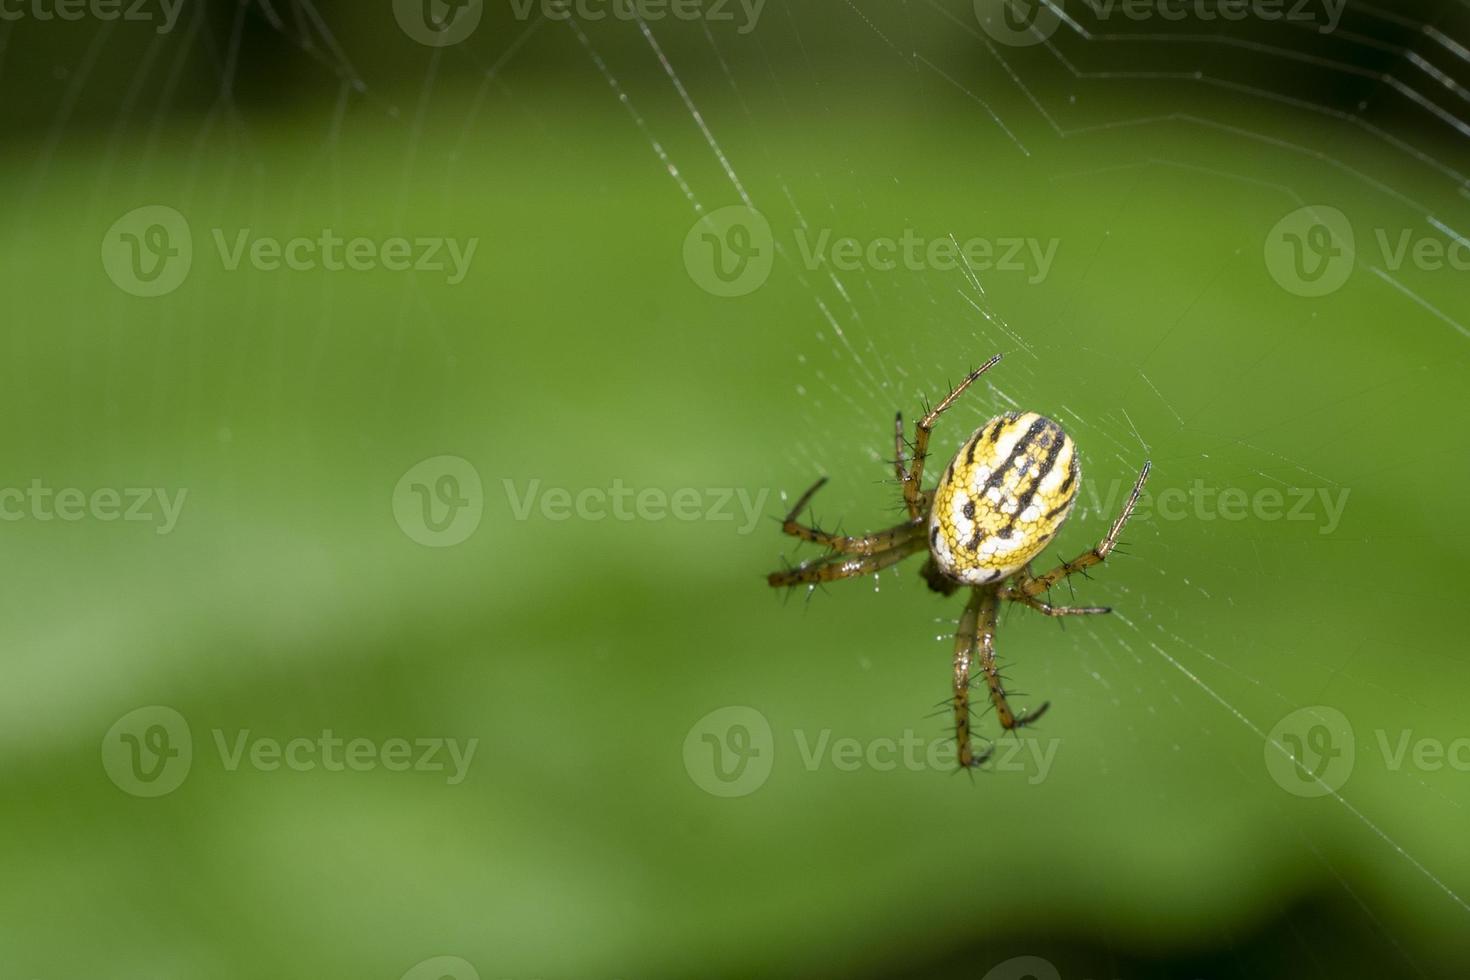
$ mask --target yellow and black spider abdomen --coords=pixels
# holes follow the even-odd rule
[[[1024,567],[1045,548],[1070,514],[1081,478],[1075,444],[1058,424],[1036,413],[1006,413],[990,420],[969,438],[946,469],[934,495],[928,528],[930,551],[941,573],[958,581],[976,585],[1000,581]]]

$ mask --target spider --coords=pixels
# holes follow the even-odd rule
[[[1110,607],[1052,605],[1040,598],[1057,583],[1104,561],[1116,546],[1118,536],[1134,510],[1152,465],[1146,460],[1124,506],[1099,544],[1037,577],[1029,566],[1066,522],[1075,501],[1081,471],[1074,442],[1057,423],[1034,412],[1008,412],[987,421],[969,437],[949,463],[936,489],[921,489],[932,426],[968,387],[1002,358],[998,353],[972,372],[917,423],[907,466],[902,412],[895,415],[895,472],[909,517],[894,527],[860,536],[835,535],[798,523],[798,515],[827,480],[823,477],[802,495],[783,522],[782,533],[825,547],[825,555],[767,576],[771,587],[807,586],[878,572],[924,550],[929,553],[921,573],[931,590],[947,596],[966,586],[970,591],[955,637],[951,700],[960,768],[981,766],[992,753],[993,745],[976,754],[970,740],[970,674],[976,658],[988,686],[990,700],[1004,730],[1014,731],[1041,719],[1050,702],[1021,714],[1011,710],[997,665],[994,640],[1000,602],[1017,602],[1050,617],[1108,614]]]

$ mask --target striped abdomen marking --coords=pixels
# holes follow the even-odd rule
[[[930,519],[930,549],[938,566],[947,576],[972,585],[998,581],[1016,572],[1043,550],[1069,516],[1081,477],[1074,442],[1056,423],[1036,413],[1006,413],[987,422],[960,448],[935,493]]]

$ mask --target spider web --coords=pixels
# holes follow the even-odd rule
[[[1466,133],[1465,47],[1438,26],[1365,4],[1352,4],[1355,30],[1342,32],[1328,53],[1216,34],[1123,32],[1053,4],[1064,30],[1043,42],[1047,58],[1018,58],[979,29],[970,10],[930,0],[879,13],[847,3],[845,12],[873,33],[870,70],[926,102],[968,100],[990,156],[984,169],[1020,167],[1063,144],[1096,144],[1117,133],[1170,127],[1271,156],[1275,167],[1214,165],[1210,152],[1184,159],[1142,148],[1111,165],[1050,176],[1060,188],[1117,173],[1185,175],[1203,188],[1246,185],[1291,207],[1307,206],[1325,178],[1355,187],[1406,226],[1464,243],[1466,179],[1452,144]],[[990,383],[999,406],[1024,408],[1024,391],[1048,369],[1043,350],[1057,346],[1008,324],[973,268],[927,277],[920,297],[867,271],[803,270],[779,240],[775,249],[811,301],[818,351],[797,354],[810,380],[797,385],[810,438],[797,440],[787,458],[792,468],[853,473],[838,454],[884,461],[869,438],[859,446],[830,428],[832,414],[873,418],[873,406],[914,405],[988,350],[1000,348],[1016,357]],[[1318,472],[1303,444],[1265,445],[1253,441],[1271,430],[1252,423],[1213,432],[1198,422],[1204,409],[1272,352],[1237,368],[1204,406],[1165,392],[1150,378],[1150,360],[1217,292],[1239,249],[1192,294],[1158,312],[1154,346],[1129,353],[1082,347],[1105,366],[1102,380],[1072,375],[1069,384],[1116,385],[1154,410],[1147,438],[1123,404],[1100,419],[1083,417],[1062,402],[1059,410],[1126,474],[1162,443],[1171,446],[1170,462],[1211,460],[1198,443],[1234,451],[1232,463],[1271,486],[1341,488],[1355,475]],[[1293,762],[1294,752],[1268,732],[1275,718],[1301,704],[1301,692],[1275,682],[1268,667],[1189,637],[1188,617],[1153,611],[1145,594],[1130,590],[1114,596],[1125,631],[1109,643],[1092,634],[1072,640],[1100,689],[1112,695],[1107,679],[1123,656],[1155,668],[1155,687],[1132,694],[1199,715],[1200,732],[1209,738],[1228,737],[1232,725]],[[748,207],[786,210],[797,228],[847,217],[831,196],[799,194],[781,177],[778,151],[752,125],[742,131],[739,151],[726,144],[648,23],[639,18],[636,28],[667,77],[669,93],[649,92],[647,100],[677,99],[729,186],[709,176],[696,187],[683,162],[674,159],[585,29],[569,27],[696,214],[730,190]],[[1393,291],[1393,313],[1412,330],[1435,333],[1435,346],[1458,359],[1468,311],[1454,294],[1463,285],[1448,277],[1418,280],[1367,258],[1357,265]],[[1434,851],[1406,847],[1389,824],[1352,798],[1321,782],[1322,789],[1376,844],[1422,879],[1455,916],[1470,910]],[[1319,76],[1359,75],[1364,96],[1346,107],[1270,87],[1271,66],[1232,73],[1208,49],[1223,45],[1308,67]],[[1151,530],[1133,532],[1155,575],[1178,580],[1202,607],[1235,606],[1230,590],[1247,567],[1189,569],[1186,548]],[[717,74],[700,65],[699,82],[728,111],[737,119],[751,110],[722,44],[704,27]],[[868,193],[887,193],[885,176],[847,156],[815,182],[820,190],[839,178],[864,209]],[[1130,83],[1145,83],[1151,113],[1077,111],[1078,98]],[[929,51],[914,39],[926,18],[951,25],[984,54],[978,80],[974,52]],[[903,341],[872,325],[877,310],[920,312],[923,341],[894,354]],[[1350,887],[1330,858],[1306,845],[1381,930],[1387,928]],[[1463,804],[1408,776],[1427,804],[1459,813]],[[1356,679],[1417,709],[1425,692],[1392,689],[1367,676]],[[741,159],[770,185],[757,201],[731,160]],[[790,85],[767,63],[751,70],[792,101]],[[1354,47],[1386,56],[1382,71],[1366,71],[1354,64]],[[1100,527],[1112,513],[1084,505],[1078,522]],[[788,7],[781,27],[803,46],[802,31]],[[1353,154],[1339,150],[1343,129],[1360,134]],[[812,88],[820,94],[825,65],[810,64]],[[1301,412],[1310,417],[1337,403],[1308,401]],[[1092,259],[1104,262],[1110,242],[1104,230]],[[1450,10],[1439,25],[1464,27],[1464,18]],[[1074,303],[1065,299],[1059,321],[1077,315]],[[1227,692],[1244,684],[1253,706]],[[1331,587],[1361,591],[1354,581],[1332,580]],[[863,510],[854,497],[831,510]],[[1385,34],[1405,36],[1403,44],[1375,40]],[[1386,384],[1411,383],[1412,372]],[[1134,741],[1149,733],[1129,726]]]
[[[1160,807],[1248,793],[1255,817],[1294,832],[1284,850],[1303,855],[1422,973],[1406,918],[1463,928],[1468,871],[1433,829],[1464,817],[1463,786],[1433,773],[1367,771],[1375,727],[1453,738],[1463,654],[1402,621],[1433,617],[1456,599],[1447,579],[1384,583],[1421,552],[1452,568],[1462,529],[1433,539],[1433,500],[1396,504],[1393,475],[1432,466],[1465,477],[1461,437],[1447,434],[1439,458],[1392,439],[1406,412],[1425,400],[1451,413],[1470,326],[1463,275],[1390,263],[1362,230],[1350,285],[1317,303],[1276,286],[1261,255],[1274,222],[1302,207],[1348,201],[1357,226],[1469,246],[1470,205],[1463,139],[1470,134],[1470,2],[1400,11],[1352,2],[1330,35],[1292,23],[1203,30],[1198,23],[1129,23],[1095,5],[1047,3],[1058,28],[1039,43],[1011,47],[987,32],[969,2],[771,4],[748,35],[720,23],[528,18],[473,44],[428,50],[412,98],[370,68],[372,39],[325,3],[189,4],[175,32],[144,42],[105,126],[89,132],[77,115],[116,72],[108,53],[127,26],[106,24],[57,59],[55,97],[30,120],[35,155],[17,224],[45,221],[34,207],[86,146],[88,199],[73,204],[84,224],[104,226],[175,144],[188,147],[177,183],[180,206],[248,197],[247,225],[344,182],[343,132],[362,116],[395,120],[402,136],[395,227],[424,202],[421,181],[443,183],[435,206],[452,216],[458,187],[477,178],[483,135],[501,113],[519,115],[550,144],[571,148],[579,136],[534,90],[563,83],[604,92],[596,131],[641,143],[690,222],[733,203],[761,211],[775,228],[776,267],[760,301],[786,322],[771,398],[790,423],[758,485],[779,487],[821,472],[832,477],[817,506],[851,533],[893,518],[886,421],[898,409],[910,420],[972,365],[1001,350],[1006,360],[939,423],[936,459],[994,411],[1035,408],[1056,416],[1078,440],[1090,478],[1062,540],[1079,551],[1102,533],[1143,458],[1154,460],[1154,485],[1350,491],[1341,525],[1138,519],[1125,534],[1127,554],[1075,588],[1080,599],[1117,608],[1105,627],[1005,619],[1000,637],[1013,683],[1056,704],[1098,701],[1111,728],[1088,743],[1086,765],[1136,782],[1135,754],[1156,760],[1160,731],[1177,763],[1157,774]],[[980,234],[1061,243],[1048,276],[959,264],[895,272],[810,263],[802,250],[822,234],[894,237],[911,227],[932,243]],[[1320,783],[1335,817],[1274,789],[1259,756],[1296,757],[1272,729],[1285,715],[1314,704],[1341,705],[1361,721],[1358,775],[1340,788]],[[251,45],[268,43],[322,131],[317,170],[282,175],[239,92]],[[272,392],[238,395],[238,406],[265,404],[288,440],[290,409],[327,376],[345,325],[334,313],[344,287],[324,285],[306,369],[288,363],[284,292],[247,296],[249,314],[274,325],[282,363]],[[385,422],[401,382],[396,354],[421,336],[451,357],[459,339],[436,297],[417,284],[394,296],[390,332],[378,339]],[[908,565],[877,580],[894,607],[869,623],[932,618],[937,655],[903,668],[940,677],[956,608],[938,614]],[[202,363],[201,339],[170,311],[158,326],[160,363],[187,370]],[[32,341],[12,333],[11,402],[22,413],[45,402],[48,382],[23,370]],[[159,376],[152,413],[206,417],[202,375],[172,389]],[[799,620],[803,636],[862,603],[832,591]],[[425,162],[428,126],[456,117],[447,166]],[[38,60],[0,23],[0,78]],[[1345,609],[1389,607],[1402,633],[1340,621]],[[1388,911],[1381,880],[1422,892],[1410,911]],[[93,422],[75,409],[48,431],[81,440]],[[841,133],[829,155],[802,147],[806,128]],[[113,330],[101,354],[116,363],[132,340]],[[36,273],[43,264],[12,243],[11,268]],[[833,24],[857,45],[836,53],[822,42]],[[201,63],[219,85],[203,95],[188,82]],[[123,399],[121,370],[108,369],[104,399]],[[109,415],[100,437],[123,445],[129,434]],[[1312,372],[1314,350],[1333,348],[1329,373]],[[852,115],[852,92],[862,93],[871,123]],[[957,215],[942,190],[971,194]],[[733,680],[730,703],[757,699]],[[665,228],[672,253],[688,226]],[[853,665],[867,671],[879,653],[865,650]],[[1385,674],[1384,647],[1405,666]],[[446,93],[472,78],[468,100]],[[1194,222],[1224,233],[1202,242]]]
[[[1357,31],[1343,32],[1330,54],[1307,54],[1287,46],[1215,34],[1124,32],[1097,23],[1097,10],[1071,13],[1052,3],[1064,30],[1041,43],[1054,64],[1022,60],[979,29],[970,10],[929,0],[880,15],[848,3],[845,12],[868,28],[878,43],[868,57],[887,81],[920,92],[922,100],[967,100],[975,105],[975,128],[988,133],[987,150],[1008,143],[1013,151],[1001,166],[1018,167],[1059,144],[1090,142],[1120,131],[1170,127],[1199,132],[1253,151],[1271,151],[1280,176],[1264,177],[1259,166],[1239,170],[1139,151],[1133,160],[1050,178],[1063,186],[1108,173],[1178,171],[1210,188],[1236,183],[1264,190],[1291,208],[1307,205],[1326,175],[1355,186],[1411,227],[1464,243],[1466,177],[1452,151],[1454,140],[1467,134],[1467,91],[1453,76],[1464,73],[1467,50],[1438,26],[1365,4],[1351,5]],[[796,392],[812,405],[804,421],[814,436],[796,443],[788,458],[793,469],[852,472],[837,456],[863,451],[874,464],[884,460],[868,439],[859,447],[829,431],[825,418],[850,412],[870,419],[872,407],[936,397],[968,362],[997,347],[1021,359],[994,376],[992,394],[1001,407],[1024,408],[1024,390],[1048,369],[1040,349],[998,312],[980,275],[966,266],[948,278],[931,274],[921,301],[862,269],[845,278],[828,265],[816,274],[792,273],[811,298],[823,363]],[[1300,703],[1257,664],[1232,662],[1238,652],[1191,642],[1186,617],[1155,615],[1143,594],[1116,595],[1125,634],[1115,637],[1116,651],[1094,636],[1074,640],[1101,689],[1120,656],[1158,665],[1157,689],[1133,692],[1193,712],[1202,698],[1201,731],[1212,738],[1234,725],[1290,760],[1294,753],[1269,733],[1274,716]],[[1202,440],[1239,451],[1235,463],[1272,485],[1342,487],[1353,474],[1322,474],[1298,445],[1277,450],[1251,441],[1263,433],[1248,423],[1237,432],[1209,432],[1195,422],[1203,406],[1164,393],[1149,375],[1149,360],[1215,292],[1231,258],[1196,293],[1158,315],[1157,343],[1133,356],[1084,347],[1106,365],[1103,381],[1071,377],[1070,384],[1116,384],[1154,409],[1150,440],[1122,405],[1101,420],[1085,418],[1060,405],[1065,420],[1102,444],[1124,474],[1163,442],[1180,453],[1171,460],[1211,459],[1188,448]],[[647,22],[636,27],[735,194],[749,207],[788,208],[798,227],[811,228],[802,202],[776,171],[767,173],[776,192],[756,203],[730,160],[738,156],[762,170],[779,154],[757,137],[736,153],[722,143]],[[1451,277],[1416,282],[1369,259],[1358,264],[1394,293],[1394,312],[1410,330],[1436,332],[1436,345],[1458,358],[1467,312]],[[1323,75],[1358,75],[1365,80],[1364,97],[1347,108],[1233,77],[1206,50],[1222,45],[1304,65]],[[1429,852],[1414,853],[1353,799],[1322,784],[1333,801],[1458,914],[1470,908]],[[1232,604],[1230,583],[1246,568],[1170,570],[1186,550],[1149,530],[1133,532],[1158,577],[1178,576],[1199,604]],[[573,23],[572,30],[697,214],[708,206],[663,146],[586,33]],[[1079,95],[1130,82],[1147,83],[1158,110],[1140,117],[1121,112],[1103,121],[1076,122]],[[894,357],[853,296],[912,314],[927,305],[922,342]],[[960,80],[976,74],[973,56],[956,61],[953,50],[929,56],[911,37],[926,17],[951,25],[984,52],[983,83]],[[885,182],[851,157],[833,163],[844,180],[865,189]],[[741,84],[707,28],[711,56],[742,110]],[[1263,707],[1243,710],[1216,679],[1247,685]],[[1352,63],[1355,46],[1388,56],[1383,71],[1366,71]],[[1334,149],[1344,128],[1363,135],[1358,157]],[[1109,47],[1127,45],[1142,67],[1119,71]],[[1100,527],[1112,513],[1084,505],[1078,522]],[[843,216],[829,198],[805,204],[837,223]],[[1418,708],[1423,693],[1389,688],[1382,691]],[[1461,803],[1432,790],[1432,805],[1461,811]],[[1302,414],[1315,415],[1335,403],[1307,403]],[[1408,37],[1402,44],[1375,40],[1384,32]],[[1262,119],[1261,105],[1280,107],[1279,118]],[[701,79],[712,92],[722,81],[705,70]],[[1109,246],[1104,230],[1093,260],[1101,260]],[[1398,101],[1381,118],[1369,105]],[[1453,9],[1439,23],[1464,27]],[[857,497],[831,511],[863,508]],[[790,94],[773,72],[763,80]],[[777,254],[795,266],[793,256],[777,242]],[[958,363],[933,351],[963,352]],[[1077,311],[1064,299],[1063,320]],[[1331,585],[1360,591],[1350,580]],[[708,196],[724,197],[717,181]]]

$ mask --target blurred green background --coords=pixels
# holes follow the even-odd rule
[[[771,3],[748,32],[722,19],[559,22],[494,4],[460,44],[420,45],[387,3],[184,3],[177,22],[0,22],[5,182],[3,408],[0,738],[4,782],[0,976],[29,978],[874,976],[1135,977],[1456,975],[1470,909],[1464,628],[1468,271],[1431,259],[1466,227],[1463,52],[1435,38],[1470,40],[1463,4],[1419,4],[1390,15],[1353,4],[1336,32],[1274,22],[1119,24],[1076,9],[1046,45],[1006,45],[969,3]],[[913,559],[888,573],[781,600],[763,574],[805,556],[773,521],[822,473],[816,518],[853,534],[897,520],[890,428],[996,351],[1006,358],[940,422],[936,458],[999,410],[1036,409],[1066,424],[1083,452],[1084,492],[1060,546],[1078,552],[1100,537],[1143,458],[1154,462],[1150,493],[1117,558],[1075,587],[1078,602],[1114,605],[1115,616],[1059,623],[1010,609],[998,641],[1017,704],[1052,703],[1045,723],[1013,741],[983,716],[997,761],[972,779],[943,765],[951,635],[962,602],[929,593]],[[215,240],[318,238],[326,228],[344,238],[475,241],[464,280],[433,270],[231,267]],[[1049,264],[974,268],[808,259],[814,241],[899,239],[1037,246]],[[745,203],[768,221],[769,278],[738,298],[712,294],[702,213]],[[270,744],[360,739],[368,763],[334,772],[319,747],[273,762]],[[113,516],[96,491],[145,498],[147,521]],[[1330,210],[1346,219],[1356,247],[1317,238]],[[586,491],[643,493],[622,519]],[[423,741],[474,745],[462,771]],[[137,296],[164,265],[165,293]],[[80,513],[50,519],[67,490]]]

